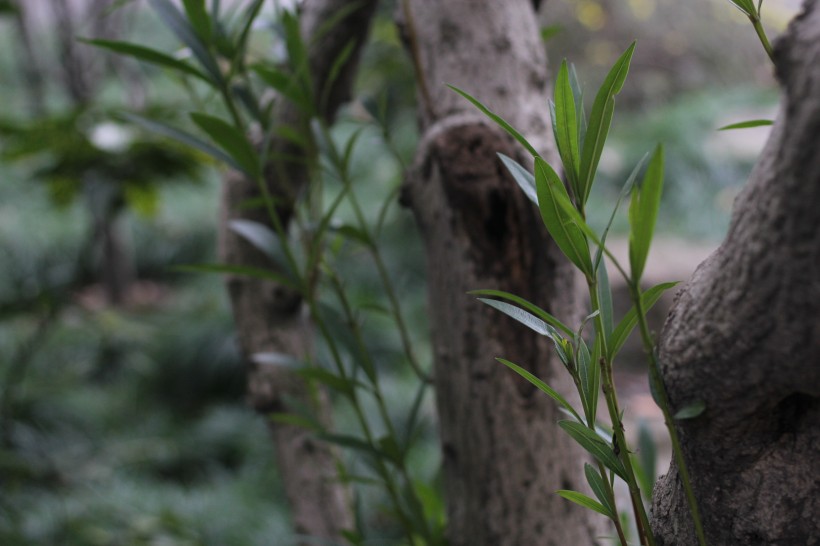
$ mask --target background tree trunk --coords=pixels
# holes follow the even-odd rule
[[[562,417],[552,401],[493,359],[500,355],[526,367],[551,384],[565,385],[563,371],[544,340],[466,294],[470,289],[497,288],[517,293],[563,317],[577,316],[575,273],[548,238],[535,209],[510,178],[495,154],[500,151],[526,163],[523,152],[444,83],[456,85],[483,101],[526,135],[537,148],[553,154],[548,127],[546,61],[531,1],[419,0],[403,2],[398,17],[404,40],[417,70],[422,138],[402,198],[412,208],[426,243],[431,328],[433,333],[436,396],[440,422],[450,545],[582,545],[594,543],[597,517],[556,496],[555,490],[583,488],[581,452],[555,423]]]
[[[677,423],[710,544],[758,544],[775,545],[820,544],[820,478],[816,472],[820,449],[820,263],[820,153],[820,2],[807,0],[802,13],[775,46],[777,74],[784,91],[783,103],[770,139],[746,187],[736,201],[730,232],[721,247],[698,268],[667,320],[661,343],[662,371],[674,410],[699,398],[706,403],[706,413],[692,420]],[[652,524],[662,545],[695,545],[693,529],[675,467],[656,486]]]
[[[276,352],[300,358],[309,354],[311,333],[299,295],[275,283],[242,276],[228,278],[227,283],[242,351],[251,363],[248,386],[250,404],[264,416],[274,412],[286,412],[300,406],[314,407],[321,421],[330,424],[329,403],[324,393],[311,391],[297,375],[284,367],[267,365],[253,359],[257,353]],[[333,449],[302,428],[268,422],[277,455],[277,460],[296,532],[315,537],[341,539],[340,531],[354,527],[349,496],[345,487],[337,481],[336,458]],[[376,4],[374,0],[366,0],[316,39],[316,32],[349,3],[344,0],[305,0],[300,21],[303,39],[308,46],[309,63],[316,96],[321,96],[336,57],[350,41],[355,41],[355,50],[335,80],[321,115],[331,121],[340,105],[348,98],[361,46],[365,41]],[[226,177],[223,188],[220,230],[220,256],[225,263],[268,268],[275,267],[266,256],[229,229],[231,220],[245,219],[271,225],[266,211],[242,206],[250,200],[261,196],[258,185],[235,172]],[[271,194],[277,197],[279,216],[285,224],[292,215],[295,196],[307,182],[305,151],[282,139],[273,139],[271,156],[293,158],[267,171],[267,183]],[[296,106],[280,98],[272,119],[298,130],[307,130],[308,119]]]

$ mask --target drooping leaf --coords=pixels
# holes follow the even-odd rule
[[[472,295],[497,297],[508,300],[527,310],[566,335],[572,337],[574,333],[568,326],[552,315],[541,308],[522,298],[514,294],[503,291],[491,289],[482,289],[468,292]]]
[[[304,416],[290,413],[274,413],[269,415],[269,418],[274,422],[278,424],[300,427],[315,433],[320,433],[323,429],[321,425],[316,421],[308,418]]]
[[[579,492],[568,490],[558,490],[557,494],[564,498],[584,507],[595,511],[605,516],[612,518],[609,511],[601,504],[595,500]]]
[[[583,191],[579,186],[579,140],[575,99],[571,84],[567,64],[565,59],[561,65],[556,79],[554,93],[554,103],[551,104],[553,129],[559,154],[564,167],[564,172],[576,198],[576,203],[582,203]]]
[[[167,124],[138,115],[129,113],[124,113],[120,115],[125,119],[154,133],[171,138],[175,140],[200,151],[219,161],[224,163],[237,170],[242,170],[242,166],[228,154],[195,136]]]
[[[646,263],[653,236],[661,198],[664,174],[664,158],[663,147],[659,145],[652,156],[641,184],[633,187],[629,213],[630,228],[629,243],[629,252],[632,282],[639,283]]]
[[[751,128],[763,126],[769,126],[773,125],[773,120],[763,119],[756,119],[743,122],[740,122],[724,126],[718,129],[718,131],[732,130],[737,129]]]
[[[244,219],[234,219],[228,223],[230,230],[237,234],[266,255],[284,271],[286,271],[288,275],[291,279],[290,284],[299,284],[294,280],[299,277],[292,270],[286,257],[279,238],[271,228],[261,223],[255,221]]]
[[[191,51],[208,74],[212,83],[219,87],[223,85],[224,79],[218,65],[208,49],[201,40],[192,26],[175,5],[168,0],[149,0],[149,2],[164,23]]]
[[[604,81],[597,94],[590,115],[580,161],[579,185],[583,192],[581,203],[585,203],[589,195],[612,120],[615,102],[614,97],[621,91],[628,72],[631,60],[635,47],[634,41],[614,64]]]
[[[479,101],[464,91],[452,85],[448,85],[448,87],[466,99],[509,134],[525,148],[534,157],[540,156],[533,146],[514,128],[502,118],[490,110]]]
[[[177,59],[159,51],[140,45],[121,41],[117,41],[98,39],[82,39],[79,41],[99,47],[146,62],[182,73],[188,75],[196,77],[204,81],[209,82],[209,78],[199,70],[185,62]]]
[[[673,417],[676,420],[680,420],[691,419],[700,416],[705,411],[706,407],[704,400],[696,400],[693,402],[686,405],[677,411]]]
[[[607,493],[607,489],[604,480],[597,470],[589,464],[585,462],[584,467],[586,479],[605,511],[601,513],[614,520],[617,516],[617,512],[612,502]]]
[[[501,153],[497,154],[516,182],[526,195],[533,203],[538,204],[536,185],[534,176],[516,161]]]
[[[260,175],[261,170],[257,153],[243,132],[227,122],[219,118],[207,114],[194,112],[190,114],[192,121],[206,133],[216,143],[232,157],[236,164],[240,165],[242,170],[251,177],[255,179]]]
[[[623,464],[607,441],[603,440],[597,433],[579,422],[564,420],[558,422],[562,428],[586,450],[613,472],[622,478],[626,479],[626,475]]]
[[[528,312],[516,306],[497,300],[482,298],[477,298],[482,302],[500,311],[519,322],[539,334],[553,339],[560,337],[554,328],[544,321]]]
[[[270,280],[281,284],[292,289],[298,289],[294,281],[285,275],[272,270],[251,267],[226,264],[192,264],[175,266],[171,269],[180,272],[209,273],[230,274]]]
[[[211,41],[211,20],[206,8],[205,0],[183,0],[183,4],[187,18],[193,28],[200,39],[207,43]]]
[[[538,197],[539,208],[543,222],[558,247],[573,264],[587,276],[591,275],[592,267],[587,240],[580,228],[567,212],[572,206],[563,183],[553,169],[538,156],[535,161],[535,175]]]
[[[579,425],[582,421],[580,416],[564,397],[530,372],[523,368],[503,358],[497,358],[495,359],[514,371],[540,390],[549,396],[559,404],[577,420]],[[569,423],[572,421],[561,421]]]
[[[608,358],[611,362],[615,357],[634,328],[637,323],[637,315],[634,305],[621,320],[615,328],[607,343],[609,354]],[[647,312],[651,309],[665,291],[677,285],[678,281],[658,284],[641,294],[641,300],[642,308]]]

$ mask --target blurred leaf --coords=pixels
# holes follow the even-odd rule
[[[613,311],[612,296],[606,263],[603,261],[598,265],[597,272],[597,287],[601,318],[603,326],[603,333],[607,340],[611,336],[613,329]]]
[[[553,38],[565,30],[563,26],[559,24],[546,26],[541,28],[540,33],[542,41],[546,42]]]
[[[539,157],[535,158],[535,176],[537,188],[539,208],[543,222],[556,244],[570,261],[587,276],[591,275],[592,268],[587,241],[578,225],[567,215],[566,208],[573,208],[563,183],[553,169]],[[564,203],[558,204],[561,199]]]
[[[158,189],[155,185],[135,184],[125,184],[124,193],[125,200],[129,207],[138,214],[146,218],[150,218],[156,215],[159,208],[159,194]]]
[[[138,115],[129,113],[121,114],[123,118],[148,130],[154,133],[168,137],[200,151],[219,161],[227,164],[237,170],[243,170],[242,166],[229,155],[195,136],[167,124]]]
[[[261,10],[264,0],[254,0],[246,9],[243,25],[236,41],[236,47],[232,58],[234,63],[239,63],[243,62],[246,56],[247,46],[251,29]]]
[[[349,398],[352,398],[357,388],[368,390],[367,386],[360,382],[343,377],[322,368],[315,367],[305,367],[298,370],[297,374],[307,379],[315,381]]]
[[[557,423],[587,451],[621,478],[626,479],[626,475],[623,464],[613,450],[609,443],[604,440],[594,431],[579,422],[563,420]]]
[[[469,294],[480,296],[491,296],[505,299],[513,302],[540,318],[548,324],[561,331],[566,335],[571,337],[575,332],[555,317],[539,307],[516,295],[504,291],[489,289],[478,290],[470,291]]]
[[[773,121],[766,119],[756,119],[737,123],[724,126],[718,129],[718,131],[730,130],[748,128],[758,127],[763,126],[769,126],[773,125]]]
[[[276,233],[269,227],[261,223],[245,219],[233,219],[228,222],[229,229],[244,239],[256,248],[273,260],[277,265],[288,273],[292,279],[298,278],[296,272],[292,271],[288,264],[289,263],[282,248],[282,243]],[[294,280],[290,284],[296,284]]]
[[[635,465],[636,469],[640,469],[638,476],[641,483],[641,489],[649,495],[647,500],[651,502],[651,496],[657,473],[656,469],[657,459],[657,448],[650,430],[645,421],[640,421],[638,432],[638,460],[639,464]]]
[[[557,494],[562,497],[584,507],[595,511],[612,519],[611,513],[602,504],[579,492],[567,490],[558,490]]]
[[[206,4],[205,0],[183,0],[184,9],[188,20],[198,36],[206,43],[211,42],[211,21],[206,8]]]
[[[530,200],[537,205],[538,201],[536,188],[535,177],[516,161],[501,153],[497,154],[516,182]]]
[[[706,403],[702,400],[697,400],[680,409],[674,414],[673,419],[678,420],[692,419],[701,415],[706,410]]]
[[[224,79],[218,65],[189,22],[176,6],[168,0],[148,0],[161,19],[177,37],[181,41],[189,48],[208,74],[212,83],[219,87],[224,86]]]
[[[613,360],[636,325],[637,323],[637,314],[634,305],[621,320],[615,328],[608,341],[609,361]],[[665,291],[677,285],[678,281],[659,284],[649,289],[641,295],[642,308],[647,312],[651,309]]]
[[[514,128],[502,118],[491,111],[479,101],[467,93],[454,86],[448,84],[447,86],[470,102],[484,114],[502,128],[524,147],[534,157],[538,157],[539,155],[532,145]]]
[[[324,433],[319,435],[320,438],[324,440],[340,446],[360,451],[366,454],[373,455],[379,458],[384,457],[381,453],[367,442],[354,436],[339,434]]]
[[[607,493],[607,489],[604,480],[597,470],[586,462],[584,465],[585,475],[592,490],[600,502],[602,506],[606,511],[604,515],[614,520],[617,516],[617,512],[610,499]]]
[[[300,369],[304,367],[304,363],[294,356],[284,353],[271,351],[269,352],[261,352],[251,355],[250,359],[253,363],[263,365],[280,367],[294,369]]]
[[[578,425],[583,421],[575,410],[567,401],[564,397],[530,372],[523,368],[509,361],[502,358],[496,358],[496,360],[508,367],[525,379],[540,390],[545,393],[558,403],[571,414],[574,418],[578,420]],[[571,421],[561,421],[569,423]]]
[[[565,59],[561,64],[555,83],[554,96],[554,103],[550,103],[552,114],[552,125],[559,154],[564,167],[564,173],[576,199],[576,204],[583,204],[583,190],[579,185],[579,145],[576,106],[573,91],[571,87],[567,64]]]
[[[328,103],[334,86],[339,76],[355,50],[357,38],[349,40],[335,58],[328,74],[327,79],[324,83],[324,87],[321,94],[320,107],[324,109],[328,108]]]
[[[275,423],[303,428],[309,431],[316,433],[322,432],[323,428],[318,422],[305,416],[288,413],[274,413],[269,415],[269,418]]]
[[[742,12],[746,15],[750,17],[755,17],[757,13],[753,0],[728,0]]]
[[[298,287],[289,277],[271,270],[246,266],[242,266],[226,264],[192,264],[190,265],[182,265],[173,267],[172,270],[180,272],[211,273],[230,274],[270,280],[279,283],[297,291]]]
[[[185,62],[153,49],[136,44],[119,41],[115,41],[99,39],[80,39],[79,41],[105,49],[146,62],[167,68],[202,79],[207,82],[209,81],[208,76]]]
[[[242,131],[222,119],[202,113],[190,113],[191,120],[198,126],[216,143],[232,157],[235,163],[241,166],[241,170],[254,179],[260,176],[261,170],[257,153]]]
[[[621,91],[629,69],[630,63],[635,47],[634,41],[615,63],[605,79],[596,96],[592,109],[580,161],[579,187],[583,190],[583,195],[579,197],[579,203],[585,203],[589,195],[597,171],[598,165],[609,130],[614,111],[615,102],[614,97]]]
[[[663,187],[664,169],[664,155],[662,146],[658,145],[650,161],[642,182],[639,186],[633,187],[629,213],[630,232],[629,237],[629,248],[632,282],[639,283],[644,270],[654,232]]]
[[[275,67],[260,63],[255,63],[250,67],[266,84],[299,107],[303,112],[310,113],[312,110],[312,105],[308,98],[299,85],[295,76],[286,73]]]

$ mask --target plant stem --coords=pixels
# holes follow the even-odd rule
[[[625,437],[623,424],[621,420],[617,394],[615,390],[611,364],[608,359],[607,341],[602,317],[600,311],[595,318],[595,325],[596,333],[601,340],[601,350],[602,356],[600,360],[602,380],[602,387],[609,412],[615,438],[620,449],[618,455],[622,462],[626,473],[626,479],[635,514],[641,544],[648,546],[655,546],[654,537],[651,530],[639,487],[633,470],[628,447]],[[597,281],[588,277],[587,282],[590,299],[593,312],[600,309]]]
[[[750,16],[749,18],[767,54],[772,62],[774,62],[774,56],[772,46],[771,46],[761,22],[759,16]]]
[[[649,370],[651,383],[659,400],[664,419],[672,444],[674,455],[694,524],[698,541],[701,546],[706,546],[706,541],[699,510],[682,450],[671,412],[668,397],[659,371],[654,342],[650,333],[644,312],[639,288],[636,283],[629,282],[629,287],[636,310],[642,340],[649,359]]]

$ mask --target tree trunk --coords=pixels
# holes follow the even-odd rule
[[[241,348],[251,364],[248,383],[249,403],[261,414],[266,416],[272,412],[287,412],[300,407],[313,407],[322,421],[330,425],[329,403],[324,393],[312,391],[292,370],[255,361],[254,355],[273,351],[301,358],[311,351],[311,332],[299,295],[275,283],[242,276],[234,276],[227,280]],[[346,488],[338,482],[335,451],[300,427],[276,424],[269,421],[268,425],[275,447],[280,471],[296,532],[318,538],[341,539],[341,530],[354,528],[350,499]],[[301,31],[308,50],[312,82],[319,97],[327,82],[336,57],[350,41],[356,41],[355,50],[334,81],[321,114],[330,121],[338,108],[348,98],[360,49],[365,40],[376,2],[372,0],[365,1],[329,28],[322,29],[335,14],[348,3],[344,0],[307,0],[302,4]],[[226,263],[267,268],[275,267],[264,255],[230,230],[229,222],[236,219],[246,219],[270,225],[270,219],[265,212],[245,205],[250,200],[260,198],[259,186],[236,173],[229,173],[223,187],[220,233],[220,256]],[[307,182],[305,151],[282,139],[273,139],[271,156],[292,158],[268,170],[266,183],[272,195],[277,197],[279,216],[285,224],[292,215],[294,198]],[[306,130],[308,120],[296,106],[280,97],[272,119],[298,130]],[[315,39],[318,31],[323,31],[321,39]]]
[[[816,469],[820,454],[820,287],[820,153],[820,1],[808,0],[802,13],[775,46],[775,63],[785,96],[773,131],[747,186],[737,200],[729,233],[721,247],[699,267],[669,316],[661,341],[661,369],[674,410],[697,399],[704,400],[707,409],[700,417],[677,424],[710,545],[799,545],[820,544],[820,483]],[[662,545],[695,545],[694,532],[675,467],[656,485],[652,525]]]
[[[483,101],[521,131],[539,149],[554,154],[548,131],[546,61],[531,1],[419,0],[403,2],[398,18],[404,40],[417,70],[422,138],[402,198],[412,209],[425,239],[428,268],[430,318],[433,337],[436,394],[440,423],[450,545],[584,545],[596,542],[598,517],[556,496],[556,489],[582,489],[582,452],[555,424],[562,416],[550,399],[493,359],[501,355],[525,367],[552,385],[567,386],[562,369],[543,339],[467,295],[468,290],[492,287],[517,293],[563,317],[578,316],[574,271],[547,236],[535,209],[511,179],[496,156],[497,151],[525,161],[523,152],[444,83],[456,85]]]

